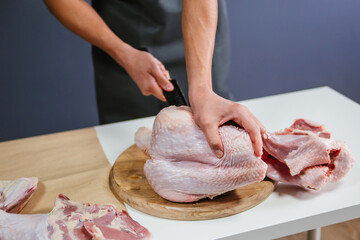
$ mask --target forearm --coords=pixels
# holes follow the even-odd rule
[[[119,62],[122,66],[126,60],[127,52],[132,50],[132,47],[125,43],[114,34],[94,9],[84,0],[44,0],[44,1],[48,8],[61,23],[70,30],[88,42],[100,48],[106,52]]]
[[[193,93],[198,93],[206,89],[212,89],[212,78],[211,74],[212,60],[214,47],[218,13],[218,5],[217,0],[210,0],[206,1],[200,0],[183,0],[182,21],[182,27],[184,43],[189,89],[189,96],[191,100]]]

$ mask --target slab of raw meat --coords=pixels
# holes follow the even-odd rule
[[[54,209],[50,212],[48,220],[49,227],[48,227],[50,239],[121,239],[149,239],[150,235],[149,231],[131,218],[126,211],[118,212],[114,206],[110,205],[101,206],[95,205],[77,203],[60,194],[56,200]]]
[[[330,132],[327,131],[324,126],[316,122],[306,119],[296,119],[292,125],[290,127],[276,133],[276,134],[281,135],[287,135],[292,133],[296,134],[300,134],[302,133],[307,134],[308,130],[309,131],[323,138],[330,138],[331,136]]]
[[[34,192],[37,188],[38,179],[35,177],[30,178],[21,178],[10,181],[0,181],[0,210],[12,213],[19,213],[29,200]]]
[[[24,239],[55,240],[59,239],[74,240],[89,240],[94,239],[99,240],[132,239],[136,240],[145,239],[150,239],[151,235],[149,231],[131,218],[126,211],[118,212],[114,206],[110,205],[101,206],[86,204],[81,204],[70,200],[62,194],[56,199],[54,209],[48,214],[27,215],[11,214],[0,210],[0,240]]]
[[[276,181],[298,185],[310,189],[319,189],[328,183],[338,181],[347,174],[355,162],[349,150],[345,144],[332,138],[330,133],[321,125],[312,121],[303,119],[297,119],[291,127],[274,134],[268,134],[268,138],[264,140],[264,154],[262,158],[268,165],[267,176]]]
[[[48,224],[47,225],[48,214],[32,214],[34,215],[20,214],[8,213],[0,210],[0,240],[17,240],[21,239],[32,240],[49,240],[47,228]]]
[[[152,187],[159,195],[168,200],[178,202],[193,202],[203,198],[212,197],[255,182],[259,182],[263,180],[266,174],[267,166],[261,159],[255,157],[250,138],[247,132],[238,127],[230,125],[220,126],[219,131],[224,147],[224,156],[220,159],[216,157],[210,148],[202,131],[194,122],[192,113],[189,107],[176,107],[172,106],[162,110],[156,117],[152,131],[146,128],[140,128],[135,136],[135,141],[138,147],[148,152],[151,158],[145,164],[144,169],[147,179]]]

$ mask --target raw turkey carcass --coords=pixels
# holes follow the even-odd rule
[[[10,181],[0,181],[0,210],[12,213],[19,213],[29,200],[37,188],[38,179],[35,176],[30,178],[21,178]]]
[[[297,119],[290,127],[273,134],[268,134],[268,138],[264,140],[264,154],[262,158],[268,165],[267,176],[276,181],[298,185],[310,189],[319,189],[329,183],[338,181],[345,176],[355,163],[354,159],[345,143],[331,138],[331,134],[321,125],[312,121],[304,119]]]
[[[224,155],[221,159],[217,158],[210,148],[203,133],[194,121],[192,113],[189,107],[183,106],[179,107],[171,106],[160,111],[155,120],[152,131],[147,128],[140,128],[135,135],[135,141],[138,146],[150,155],[151,159],[147,160],[144,169],[147,178],[154,191],[167,200],[178,202],[193,202],[203,198],[212,197],[248,184],[262,181],[266,175],[267,166],[260,158],[256,158],[254,154],[251,141],[247,132],[237,126],[229,125],[224,125],[219,128],[220,135],[224,148]]]
[[[83,240],[92,239],[96,240],[119,239],[131,239],[135,240],[146,239],[150,239],[151,236],[149,231],[131,218],[126,211],[118,212],[113,205],[97,206],[99,205],[81,204],[70,200],[65,196],[60,194],[56,200],[53,210],[48,214],[24,215],[7,213],[0,210],[0,240],[34,239],[39,240],[56,240],[60,239],[73,240]]]
[[[171,106],[160,111],[154,122],[153,129],[142,127],[135,133],[135,141],[136,145],[150,155],[150,159],[146,161],[144,168],[145,174],[154,191],[164,198],[176,202],[191,202],[208,197],[212,197],[248,184],[264,180],[266,170],[267,176],[273,180],[297,185],[310,189],[319,189],[328,183],[338,181],[345,176],[354,164],[354,160],[347,146],[342,142],[331,138],[331,134],[320,124],[304,119],[297,119],[292,126],[280,132],[274,133],[267,133],[267,137],[263,139],[264,147],[264,154],[262,158],[264,162],[254,156],[252,144],[248,134],[241,128],[231,125],[223,125],[218,129],[224,146],[224,156],[219,160],[212,152],[203,133],[195,123],[190,108],[185,106],[179,107]]]

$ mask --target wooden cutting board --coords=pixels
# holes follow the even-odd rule
[[[248,185],[226,193],[211,199],[207,198],[194,203],[176,203],[164,199],[154,192],[147,180],[143,169],[146,161],[149,157],[135,145],[133,145],[123,152],[117,159],[110,173],[110,185],[113,193],[129,205],[138,210],[154,216],[171,219],[182,220],[204,220],[224,217],[236,214],[247,210],[257,205],[267,198],[273,191],[275,187],[274,181],[266,180],[261,182]]]
[[[38,188],[30,200],[21,213],[46,213],[50,212],[54,205],[55,198],[61,193],[73,200],[81,203],[102,204],[112,204],[116,206],[118,210],[126,209],[124,205],[114,196],[109,187],[109,182],[108,177],[111,169],[111,165],[107,160],[93,128],[76,130],[3,142],[0,143],[0,180],[10,180],[22,177],[39,177]]]

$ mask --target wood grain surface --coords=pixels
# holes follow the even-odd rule
[[[50,212],[54,205],[55,198],[61,193],[67,196],[72,200],[82,203],[112,204],[116,206],[119,210],[127,208],[114,196],[109,187],[109,182],[108,178],[111,167],[106,157],[96,136],[96,131],[92,128],[87,128],[78,130],[64,132],[10,141],[0,143],[0,180],[10,180],[22,177],[38,177],[39,181],[38,188],[26,206],[21,213],[46,213]]]
[[[259,183],[255,183],[226,193],[216,197],[212,200],[207,198],[194,203],[178,203],[167,201],[154,192],[146,179],[143,168],[146,161],[149,157],[134,144],[126,150],[119,156],[114,165],[110,174],[110,185],[115,195],[134,208],[151,215],[164,218],[182,220],[202,220],[218,218],[232,215],[249,209],[259,204],[273,192],[275,186],[273,182],[266,180]]]

